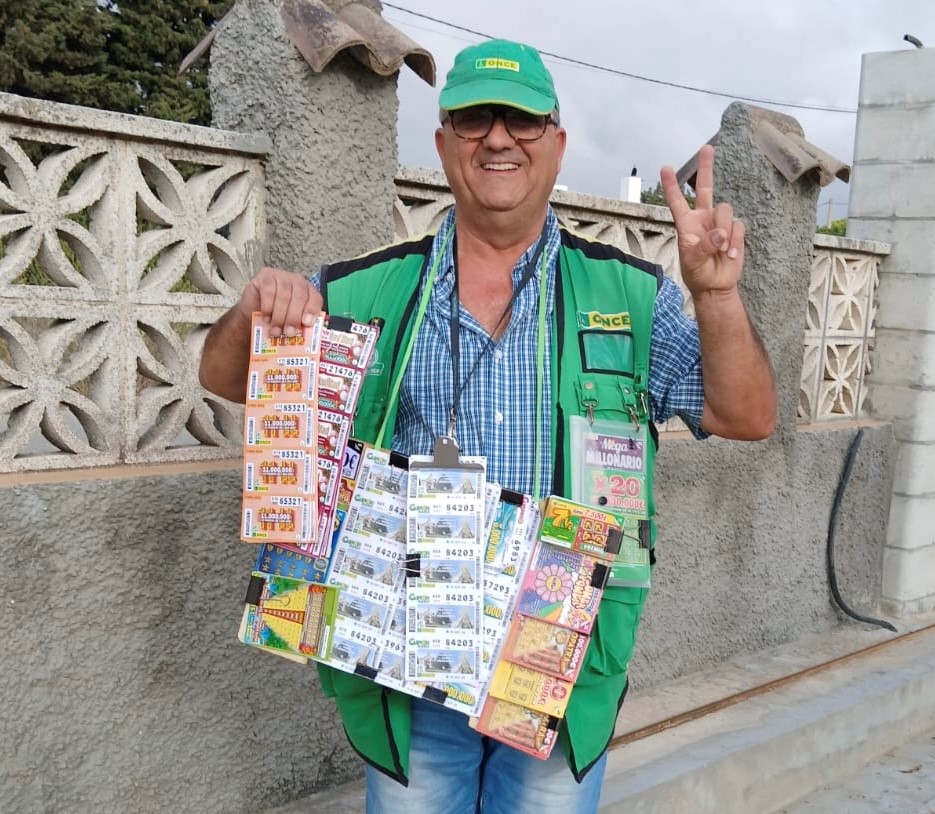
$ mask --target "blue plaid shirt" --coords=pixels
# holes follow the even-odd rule
[[[534,478],[535,424],[538,306],[540,286],[546,284],[547,328],[543,406],[552,404],[552,384],[549,377],[555,267],[560,245],[558,222],[551,206],[547,214],[545,254],[546,280],[541,279],[541,264],[515,300],[508,326],[500,338],[488,346],[488,334],[467,310],[460,308],[460,360],[458,381],[463,387],[457,408],[456,436],[462,454],[486,456],[488,479],[521,493],[531,494]],[[392,448],[404,454],[426,454],[432,451],[435,436],[447,434],[453,395],[450,331],[451,299],[455,283],[453,241],[448,241],[404,378]],[[696,323],[682,314],[682,294],[676,285],[666,277],[654,305],[648,386],[652,419],[658,423],[678,414],[697,437],[704,437],[700,424],[703,401],[699,337]],[[543,496],[551,493],[551,410],[546,406],[541,412],[540,436],[542,440],[540,481]],[[437,233],[429,261],[430,268],[454,223],[454,209],[450,210]],[[532,245],[513,268],[514,291],[535,251]],[[319,285],[319,275],[313,275],[312,284]]]

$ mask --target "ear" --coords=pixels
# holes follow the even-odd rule
[[[556,139],[556,174],[561,170],[563,158],[566,147],[567,134],[565,129],[561,127],[557,127],[555,135]]]
[[[445,136],[444,127],[442,126],[435,130],[435,146],[440,160],[444,166],[445,156]]]

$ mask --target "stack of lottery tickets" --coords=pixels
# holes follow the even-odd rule
[[[477,730],[539,758],[546,759],[556,743],[559,720],[563,717],[583,660],[610,568],[622,541],[622,528],[617,516],[552,496],[545,505],[537,538],[514,608],[505,639],[487,689],[487,697],[480,713],[471,723]]]
[[[329,555],[343,457],[363,376],[375,346],[378,328],[320,314],[317,320],[294,336],[272,337],[264,320],[256,313],[253,318],[244,424],[244,457],[241,538],[248,542],[285,544],[317,557]]]
[[[536,504],[520,495],[500,494],[500,487],[487,483],[482,496],[486,521],[475,527],[480,518],[452,511],[450,518],[461,517],[450,536],[434,527],[429,535],[407,539],[409,496],[421,488],[403,456],[364,446],[354,484],[345,479],[344,489],[351,494],[330,562],[327,583],[342,589],[334,625],[334,644],[328,658],[317,659],[336,668],[362,675],[382,685],[441,703],[469,715],[479,711],[483,687],[495,649],[506,632],[506,623],[523,571],[520,552],[529,553],[538,518]],[[503,540],[493,554],[508,573],[485,569],[492,582],[481,580],[483,548],[481,540]],[[489,604],[487,590],[495,582],[501,595]],[[471,529],[470,539],[457,531],[464,526]],[[496,509],[512,499],[511,510]]]
[[[532,499],[487,483],[484,498],[483,544],[478,548],[483,572],[480,611],[471,577],[477,566],[458,550],[439,558],[432,542],[407,541],[407,495],[418,494],[404,457],[351,442],[353,466],[344,468],[342,491],[350,498],[340,507],[343,519],[330,560],[315,559],[269,543],[259,550],[251,583],[255,596],[272,575],[302,576],[335,593],[333,615],[321,620],[304,614],[302,629],[293,625],[288,638],[278,617],[269,625],[284,643],[262,629],[263,608],[248,604],[241,627],[241,640],[280,655],[308,658],[464,713],[479,731],[544,760],[557,742],[557,729],[582,664],[608,567],[621,535],[616,517],[553,497],[546,502],[543,513]],[[331,595],[317,603],[325,614]],[[479,670],[472,662],[479,646]]]
[[[296,337],[271,337],[262,320],[254,318],[245,417],[242,540],[258,544],[239,632],[241,642],[302,663],[311,659],[464,713],[478,731],[539,758],[549,756],[583,660],[612,561],[619,550],[624,529],[616,515],[553,496],[542,504],[487,481],[483,459],[461,458],[441,466],[428,456],[408,458],[349,439],[352,417],[377,337],[377,328],[323,316]]]

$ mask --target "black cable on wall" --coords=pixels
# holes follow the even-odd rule
[[[834,551],[835,526],[843,495],[851,474],[855,457],[863,436],[864,428],[859,428],[849,447],[843,468],[836,491],[830,514],[827,539],[827,569],[829,582],[832,595],[839,608],[848,616],[862,622],[874,625],[896,632],[898,631],[892,624],[884,620],[872,618],[858,613],[851,609],[841,595],[838,587],[835,568]]]

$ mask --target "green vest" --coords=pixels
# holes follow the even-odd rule
[[[609,245],[592,242],[562,229],[556,281],[551,356],[554,469],[553,493],[563,495],[570,481],[566,416],[585,415],[629,421],[634,413],[647,424],[649,348],[654,300],[662,279],[660,267],[630,256]],[[386,415],[389,429],[383,445],[391,444],[397,404],[387,404],[398,361],[409,340],[420,280],[425,272],[434,236],[420,238],[324,268],[321,285],[327,312],[366,322],[377,319],[383,326],[377,345],[376,359],[365,378],[354,420],[353,437],[373,443]],[[561,738],[573,773],[579,780],[607,748],[627,686],[627,670],[647,589],[609,586],[605,591],[583,665],[561,726]],[[335,697],[349,742],[366,761],[407,785],[411,697],[349,673],[318,664],[324,694]],[[592,312],[631,315],[632,357],[620,367],[631,376],[612,371],[584,372],[583,358],[584,336],[577,315]],[[652,476],[655,445],[647,445],[648,505],[652,515]]]

